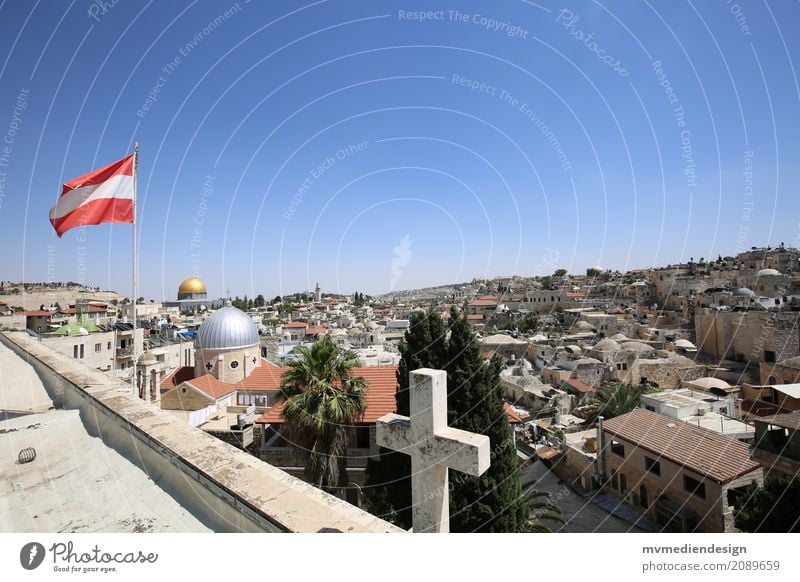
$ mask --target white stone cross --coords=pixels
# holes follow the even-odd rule
[[[376,427],[376,440],[379,445],[411,456],[412,502],[413,532],[449,533],[449,487],[448,468],[475,476],[483,474],[490,467],[490,440],[488,436],[472,433],[447,426],[447,377],[445,371],[423,368],[410,373],[410,418],[391,413],[378,419]]]

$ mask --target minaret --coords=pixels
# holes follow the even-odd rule
[[[317,284],[316,282],[315,293],[315,300],[317,303],[321,302],[322,295],[321,293],[321,289],[318,282]]]

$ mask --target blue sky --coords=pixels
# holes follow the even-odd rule
[[[276,294],[322,286],[325,291],[369,293],[469,280],[476,276],[549,274],[559,266],[580,273],[593,264],[623,270],[733,253],[755,245],[800,242],[798,180],[799,42],[790,25],[800,17],[797,2],[442,2],[98,2],[4,2],[0,7],[0,140],[0,197],[0,279],[73,280],[130,293],[131,226],[102,225],[56,237],[46,218],[63,182],[123,156],[139,141],[140,295],[171,299],[180,280],[195,273],[206,279],[211,296]]]

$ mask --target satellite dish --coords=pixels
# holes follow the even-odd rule
[[[79,330],[80,335],[84,336],[88,336],[89,334],[88,329],[87,331],[84,327],[80,327]]]

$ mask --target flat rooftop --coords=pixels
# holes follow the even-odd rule
[[[0,488],[0,532],[202,532],[210,530],[153,482],[145,472],[97,438],[90,436],[83,424],[78,410],[54,410],[52,401],[32,367],[0,343],[0,409],[9,412],[7,420],[0,420],[0,472],[8,486]],[[36,460],[22,464],[17,463],[18,452],[27,446],[36,449]]]
[[[266,529],[291,532],[339,531],[344,532],[403,532],[399,528],[371,515],[197,429],[191,428],[183,421],[120,390],[120,386],[105,375],[48,348],[26,333],[3,333],[3,340],[11,342],[30,358],[47,382],[54,372],[65,393],[79,396],[89,409],[102,411],[107,427],[126,435],[114,449],[122,448],[133,455],[143,447],[168,460],[176,481],[182,483],[181,490],[175,493],[176,504],[195,502],[199,484],[213,492],[219,503],[231,508],[239,520],[255,519]],[[100,477],[89,486],[113,491],[119,480],[116,473],[93,468],[98,476],[108,475],[106,482]],[[28,502],[15,496],[17,492],[2,493],[0,510],[4,516],[12,511],[9,504],[22,505]],[[71,448],[68,461],[80,464],[97,462],[102,455],[74,454],[79,448]],[[90,506],[75,507],[67,519],[93,519]],[[15,473],[17,442],[10,446],[12,466],[1,465],[3,475]],[[147,494],[160,495],[156,482],[141,482],[135,485]],[[40,486],[35,494],[43,496],[38,503],[57,505],[56,499]],[[51,425],[31,432],[44,434],[53,430]],[[231,531],[241,531],[239,523],[228,522]],[[47,480],[44,469],[39,468],[37,479]],[[153,516],[159,516],[161,510],[152,505]],[[169,527],[178,528],[181,522],[177,518]],[[18,366],[24,368],[28,364],[18,357]],[[47,526],[34,531],[57,531]],[[0,386],[0,394],[7,392],[6,386]],[[61,447],[70,440],[61,439]],[[116,503],[121,495],[112,495]],[[0,436],[17,435],[17,431]],[[39,465],[37,458],[30,466]],[[17,376],[13,372],[5,378]]]

